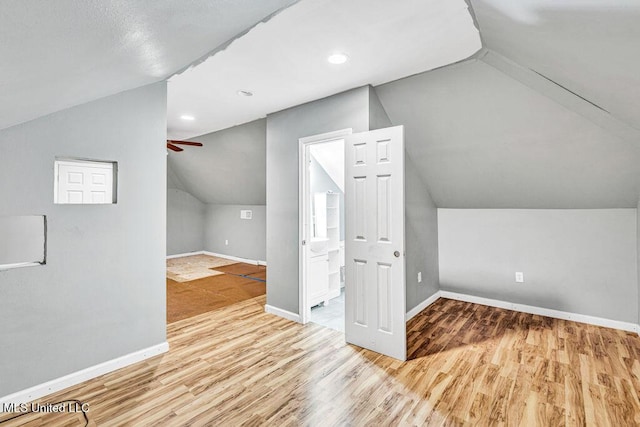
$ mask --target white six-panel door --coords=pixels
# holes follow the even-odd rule
[[[113,203],[113,166],[111,163],[85,162],[74,162],[56,161],[58,180],[56,191],[56,203],[69,204],[106,204]]]
[[[404,219],[404,135],[402,126],[349,135],[345,140],[346,192],[346,279],[348,284],[345,291],[345,337],[347,342],[402,360],[406,359]]]

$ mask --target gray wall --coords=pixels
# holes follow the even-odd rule
[[[437,206],[443,208],[567,208],[635,208],[640,190],[640,136],[633,141],[626,140],[602,126],[558,103],[552,98],[529,87],[479,59],[465,62],[396,81],[374,88],[393,123],[405,125],[407,142],[416,141],[410,153]]]
[[[171,157],[167,157],[167,189],[178,189],[184,191],[188,191],[184,185],[173,169],[171,163]],[[169,152],[169,150],[166,151]]]
[[[173,255],[191,252],[202,251],[204,247],[205,213],[205,205],[189,193],[178,189],[169,188],[167,191],[167,255]]]
[[[204,247],[206,251],[260,261],[266,261],[266,205],[223,205],[207,204],[206,209],[205,230],[204,234],[205,238]],[[251,220],[240,219],[240,210],[251,209],[253,215]],[[228,245],[225,245],[225,240],[228,240]]]
[[[438,224],[438,210],[419,174],[418,169],[409,153],[405,150],[405,236],[406,258],[406,310],[409,311],[439,291]],[[422,282],[418,283],[417,278],[418,272],[422,272]],[[411,144],[411,140],[405,140],[406,148]]]
[[[0,265],[6,264],[44,262],[45,260],[45,217],[36,215],[23,215],[19,216],[0,216]]]
[[[346,128],[352,128],[354,132],[366,131],[369,127],[368,98],[368,87],[363,87],[346,92],[269,115],[267,121],[266,157],[267,161],[266,185],[267,191],[267,253],[268,273],[267,304],[295,313],[299,311],[299,196],[299,155],[298,150],[299,138],[315,135]]]
[[[416,144],[423,144],[421,139],[407,137],[408,132],[405,125],[405,242],[406,264],[406,310],[409,311],[437,292],[439,288],[438,243],[438,224],[437,209],[410,153]],[[393,126],[374,89],[370,87],[369,100],[370,130]],[[422,272],[422,282],[418,283],[417,278],[418,272]]]
[[[3,330],[0,358],[0,397],[166,341],[165,313],[166,185],[166,83],[158,83],[116,95],[66,110],[23,124],[0,131],[0,150],[4,164],[0,170],[0,199],[9,202],[0,204],[0,215],[44,214],[48,219],[48,256],[46,265],[0,272],[0,320]],[[56,156],[118,161],[118,203],[113,205],[53,205],[54,160]]]
[[[345,215],[345,201],[344,194],[316,159],[312,155],[309,167],[311,198],[317,192],[326,192],[331,191],[338,194],[339,202],[340,228],[340,240],[344,242],[345,236],[345,226],[346,222]]]
[[[637,240],[637,226],[636,209],[578,210],[470,210],[438,209],[439,235],[440,279],[441,289],[483,297],[635,323],[638,319]],[[515,283],[515,271],[524,272],[525,283]]]

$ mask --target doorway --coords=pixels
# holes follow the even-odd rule
[[[404,129],[402,125],[353,134],[349,130],[300,139],[300,290],[300,311],[302,324],[313,320],[311,308],[330,306],[332,300],[344,295],[343,309],[335,323],[344,330],[346,342],[402,360],[406,360],[406,324],[405,320],[406,298],[404,166]],[[328,152],[333,165],[323,167],[324,171],[335,169],[333,181],[342,191],[318,187],[312,178],[314,157],[318,164],[324,150]],[[335,262],[344,270],[343,280],[337,287],[330,274],[336,275]],[[340,255],[340,237],[342,240],[344,259],[337,261],[329,254],[332,250]],[[343,200],[344,233],[340,233],[340,192]]]
[[[301,302],[303,323],[312,322],[341,332],[345,331],[345,181],[345,156],[344,152],[345,136],[351,134],[351,129],[300,139],[301,189],[301,234],[303,241],[301,252]]]

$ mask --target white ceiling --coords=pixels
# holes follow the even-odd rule
[[[168,122],[169,137],[175,139],[189,138],[248,122],[274,112],[366,84],[377,85],[458,61],[468,57],[481,48],[480,38],[464,0],[409,0],[399,1],[377,0],[348,0],[337,2],[326,0],[302,0],[265,23],[259,25],[201,64],[169,79]],[[351,60],[343,65],[331,65],[326,60],[327,56],[336,51],[346,52]],[[243,97],[237,95],[237,90],[251,90],[255,96]],[[189,122],[179,119],[184,114],[194,116],[196,120]]]
[[[471,0],[479,25],[485,46],[521,65],[534,70],[602,108],[626,123],[640,130],[640,0],[517,0]]]
[[[164,79],[220,46],[294,0],[109,0],[1,0],[0,6],[0,129],[36,118],[59,110]]]

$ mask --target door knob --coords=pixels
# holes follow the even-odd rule
[[[396,258],[400,256],[400,252],[398,251],[394,251],[394,253],[393,253]]]

